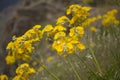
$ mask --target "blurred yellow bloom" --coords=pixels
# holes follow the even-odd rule
[[[38,72],[42,72],[44,70],[43,67],[39,67],[41,68],[38,68]]]
[[[15,76],[12,80],[27,80],[23,77],[24,76],[19,75]]]
[[[77,21],[78,17],[79,16],[73,16],[71,20],[70,19],[70,24],[73,24]]]
[[[6,63],[9,64],[13,64],[15,61],[15,57],[13,56],[8,55],[5,59],[6,59]]]
[[[42,34],[43,36],[41,29],[40,31],[41,26],[40,25],[37,25],[33,26],[33,28],[28,30],[25,34],[19,37],[17,37],[13,36],[13,40],[15,41],[9,43],[7,46],[8,52],[9,53],[8,56],[7,55],[6,60],[7,64],[11,64],[15,62],[15,61],[20,59],[24,61],[27,61],[31,59],[31,55],[30,57],[31,54],[34,50],[34,46],[32,45],[36,44],[34,43],[40,41],[41,37],[42,39]],[[13,57],[9,56],[9,55],[10,53],[12,56]],[[9,62],[10,57],[11,59]]]
[[[90,27],[90,29],[91,31],[96,32],[98,30],[94,27]]]
[[[52,48],[56,50],[57,51],[59,55],[65,55],[62,53],[66,53],[66,51],[69,55],[70,54],[74,53],[75,49],[76,47],[77,49],[77,47],[81,50],[85,49],[85,46],[81,44],[80,45],[79,39],[77,36],[73,35],[74,36],[69,37],[71,36],[65,36],[54,41],[52,45]],[[81,34],[80,32],[79,34]],[[78,46],[76,46],[77,44]],[[79,28],[78,27],[78,29],[79,29]],[[82,32],[82,34],[83,34],[83,33]],[[79,45],[78,45],[78,44],[79,44]]]
[[[24,46],[26,50],[30,53],[34,52],[33,51],[33,48],[32,43],[29,39],[29,41],[25,41],[23,46]]]
[[[63,57],[66,58],[67,56],[67,54],[64,54]]]
[[[74,36],[75,34],[75,29],[74,31],[75,28],[74,27],[70,29],[69,36]]]
[[[21,57],[23,61],[27,61],[31,60],[31,56],[27,54],[22,54],[22,57]]]
[[[81,6],[77,4],[72,4],[72,6],[71,4],[67,10],[66,11],[67,16],[68,15],[72,13],[72,11],[75,12],[79,11],[77,10],[82,8],[81,7]]]
[[[36,33],[35,30],[31,29],[27,31],[24,35],[29,38],[32,38],[34,36],[32,35]]]
[[[25,78],[29,77],[31,74],[35,73],[35,70],[34,69],[30,67],[28,63],[24,63],[20,65],[16,70],[16,74],[21,76]]]
[[[66,32],[66,28],[64,26],[60,25],[58,25],[54,26],[54,27],[51,31],[47,33],[47,38],[45,39],[51,42],[52,41],[53,43],[53,39],[56,39],[66,35],[64,32],[65,30]]]
[[[51,56],[47,58],[47,61],[48,63],[52,61],[54,58],[55,57]]]
[[[78,26],[76,27],[76,31],[81,37],[84,33],[84,28],[80,26]]]
[[[97,18],[95,17],[91,17],[93,18],[88,18],[83,22],[82,22],[81,26],[83,27],[87,27],[91,25],[91,24],[97,20]]]
[[[103,16],[102,24],[105,26],[109,26],[114,24],[117,25],[120,23],[119,20],[117,20],[115,16],[118,11],[115,9],[112,10],[108,12],[104,15]]]
[[[99,15],[98,14],[97,19],[102,19],[102,17],[103,16]]]
[[[67,42],[69,42],[73,44],[77,44],[79,41],[78,37],[77,36],[73,36],[71,37],[66,37]]]
[[[24,52],[25,51],[21,48],[18,48],[17,51],[19,54],[23,54]]]
[[[72,43],[67,43],[66,45],[68,54],[72,54],[74,52],[74,48]]]
[[[70,29],[69,37],[70,36],[75,36],[73,35],[83,36],[84,32],[84,28],[80,26],[76,27],[74,27]]]
[[[64,49],[64,47],[63,47],[65,43],[64,40],[56,40],[58,41],[54,41],[53,45],[52,43],[52,48],[56,50],[57,50],[58,54],[60,54],[61,55]]]
[[[83,6],[76,4],[71,5],[69,8],[68,8],[66,13],[67,15],[71,14],[72,16],[71,21],[70,19],[70,24],[74,24],[78,22],[77,21],[81,20],[82,21],[86,19],[90,14],[89,12],[91,9],[91,7],[86,7],[88,6],[83,7]]]
[[[53,30],[53,26],[49,24],[46,26],[45,27],[43,30],[43,32],[48,32],[52,30]]]
[[[77,44],[77,46],[80,50],[84,50],[86,48],[85,45],[81,44],[83,43],[78,43],[80,44]]]
[[[91,9],[91,7],[90,7],[85,6],[81,8],[86,11],[90,11]]]
[[[59,32],[55,34],[54,38],[55,40],[59,38],[65,37],[66,35],[66,33],[64,32]]]
[[[65,22],[69,22],[70,21],[68,17],[66,16],[62,16],[58,18],[56,23],[57,25],[60,24],[64,24]]]
[[[39,29],[41,28],[41,25],[36,25],[32,27],[34,28],[32,29],[36,29],[34,30]]]
[[[52,30],[55,31],[65,31],[67,29],[61,25],[56,25],[54,29]]]
[[[0,80],[8,80],[8,76],[3,74],[4,75],[0,75]]]
[[[8,43],[7,48],[8,49],[9,49],[13,48],[14,44],[12,41]]]

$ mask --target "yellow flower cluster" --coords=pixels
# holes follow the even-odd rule
[[[53,41],[53,37],[54,39],[58,37],[56,36],[54,37],[54,35],[58,32],[62,32],[66,31],[66,28],[65,27],[61,25],[57,25],[53,27],[52,25],[47,25],[43,30],[42,32],[45,34],[47,34],[47,40],[50,41],[50,40]],[[65,33],[60,33],[61,35]],[[58,33],[57,35],[59,35]]]
[[[24,61],[30,60],[32,58],[30,56],[31,54],[34,50],[34,46],[35,42],[38,42],[42,37],[42,31],[40,29],[41,26],[39,25],[35,25],[32,29],[28,30],[25,34],[19,37],[15,37],[14,35],[13,40],[14,41],[12,41],[7,45],[8,55],[6,58],[7,65],[8,64],[13,64],[15,61],[20,59]]]
[[[102,24],[105,26],[109,26],[114,24],[118,25],[120,23],[116,18],[115,16],[118,11],[115,9],[112,10],[108,12],[106,13],[108,14],[103,15],[103,19]]]
[[[62,55],[62,53],[66,53],[71,54],[77,49],[84,50],[85,48],[85,46],[81,43],[80,42],[78,38],[79,37],[74,36],[70,37],[71,36],[66,36],[62,37],[58,39],[57,39],[53,42],[52,47],[54,49],[58,52],[58,54]]]
[[[68,54],[74,53],[74,52],[76,49],[83,50],[85,49],[85,45],[83,45],[80,41],[85,32],[85,27],[91,26],[91,23],[95,22],[96,20],[103,19],[102,22],[102,23],[104,26],[108,26],[114,24],[119,24],[119,22],[115,17],[116,12],[117,14],[117,10],[115,9],[102,16],[102,18],[99,14],[97,17],[90,17],[90,13],[89,12],[91,9],[91,7],[83,6],[77,4],[73,4],[68,8],[66,12],[67,16],[62,16],[57,19],[56,24],[55,26],[49,24],[42,29],[43,30],[39,29],[42,27],[39,25],[37,25],[33,26],[33,28],[29,30],[23,35],[19,37],[13,37],[13,41],[12,41],[7,45],[8,55],[6,58],[7,65],[8,64],[12,64],[17,60],[29,61],[31,58],[31,53],[35,52],[34,51],[34,44],[40,40],[45,33],[47,36],[47,40],[51,42],[52,44],[52,48],[56,50],[59,54],[66,53],[70,53]],[[93,27],[91,27],[90,30],[95,32],[97,30]],[[66,17],[69,15],[71,15],[71,17]]]
[[[77,50],[83,50],[85,49],[85,45],[83,45],[80,41],[80,40],[84,34],[84,30],[83,26],[76,26],[74,25],[73,27],[73,24],[76,23],[77,18],[78,19],[83,18],[81,19],[85,18],[84,19],[88,17],[86,16],[90,16],[89,15],[88,11],[92,8],[88,7],[83,7],[79,5],[75,4],[76,5],[72,5],[68,8],[67,13],[67,15],[70,15],[71,13],[72,17],[70,20],[70,18],[66,16],[62,16],[57,19],[56,24],[55,26],[49,25],[48,25],[43,29],[43,33],[46,33],[47,35],[47,40],[51,40],[52,42],[52,48],[58,52],[58,54],[62,55],[64,53],[72,54],[73,53]],[[76,20],[75,19],[76,17]],[[74,19],[74,22],[73,21]]]
[[[70,20],[67,16],[61,16],[61,17],[57,19],[56,25],[59,25],[64,24],[68,22],[69,24]]]
[[[16,74],[18,74],[11,80],[26,80],[31,74],[35,73],[35,70],[28,65],[30,64],[24,63],[20,65],[16,70]]]
[[[90,26],[91,24],[97,20],[99,20],[99,18],[93,17],[92,18],[88,18],[81,23],[81,26],[86,27]]]
[[[0,80],[8,80],[8,79],[7,75],[0,75]]]
[[[72,17],[70,20],[70,24],[74,24],[78,22],[82,22],[84,20],[90,15],[89,11],[91,10],[91,7],[83,6],[81,6],[77,4],[75,4],[71,5],[67,10],[66,13],[67,15],[71,15]]]
[[[78,26],[87,27],[91,25],[91,23],[95,22],[97,20],[101,19],[101,16],[100,15],[96,17],[90,17],[90,12],[89,12],[91,9],[91,7],[85,6],[81,6],[77,4],[75,4],[71,5],[67,10],[66,13],[67,15],[71,15],[71,18],[67,18],[66,16],[63,16],[59,19],[58,19],[57,23],[63,23],[61,24],[65,23],[65,21],[71,24],[69,25],[70,27],[73,26]]]

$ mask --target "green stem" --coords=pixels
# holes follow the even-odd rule
[[[71,61],[68,59],[68,62],[72,68],[75,74],[78,79],[78,80],[82,80],[79,75],[75,68],[74,67]]]
[[[79,55],[75,54],[74,55],[86,66],[89,71],[91,69],[89,68],[90,64],[89,63],[85,63],[84,61]]]
[[[47,71],[55,80],[60,80],[57,76],[48,70],[38,59],[34,58],[41,66],[41,67]]]
[[[96,66],[100,75],[101,77],[102,75],[102,70],[98,61],[95,55],[93,50],[89,47],[89,49],[94,60]]]

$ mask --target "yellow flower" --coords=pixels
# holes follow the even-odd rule
[[[60,38],[54,41],[52,45],[52,48],[56,50],[57,51],[59,55],[65,55],[62,53],[66,53],[66,51],[69,55],[70,54],[74,53],[76,45],[79,44],[79,38],[77,36],[73,36],[69,37],[70,36],[65,36],[62,38]],[[79,45],[81,50],[83,50],[83,48],[82,44],[80,45]]]
[[[9,49],[13,48],[14,44],[12,41],[8,43],[7,48],[8,49]]]
[[[31,60],[31,56],[27,54],[22,54],[21,58],[22,58],[23,61],[27,61]]]
[[[47,61],[48,63],[52,61],[54,58],[55,57],[51,56],[47,58]]]
[[[33,68],[29,68],[29,71],[27,72],[28,76],[31,74],[35,73],[35,69]]]
[[[64,24],[65,22],[69,22],[70,21],[68,17],[64,16],[62,16],[58,18],[56,23],[57,25],[60,24]]]
[[[20,48],[17,48],[17,52],[20,54],[23,54],[24,53],[24,49]]]
[[[73,24],[77,21],[78,17],[79,16],[73,16],[71,20],[70,19],[70,24]]]
[[[81,44],[83,43],[78,43],[80,44],[77,44],[77,46],[80,50],[84,50],[86,48],[85,45]]]
[[[90,27],[90,29],[91,31],[96,32],[98,30],[94,27]]]
[[[91,9],[91,7],[90,7],[85,6],[81,8],[86,11],[90,11]]]
[[[65,43],[65,41],[61,39],[58,40],[53,42],[55,43],[52,44],[52,48],[56,50],[58,53],[59,54],[61,55],[64,49],[64,47],[63,47]]]
[[[79,43],[79,41],[78,37],[74,35],[75,36],[70,37],[66,37],[67,42],[69,42],[73,44],[75,44]]]
[[[24,46],[25,49],[30,53],[34,52],[33,51],[33,48],[32,43],[29,39],[29,41],[25,41],[23,46]]]
[[[20,65],[16,70],[16,74],[21,76],[25,78],[28,78],[31,74],[35,73],[35,70],[34,69],[30,67],[28,63],[24,63]]]
[[[56,25],[54,29],[52,30],[55,31],[65,31],[67,29],[61,25]]]
[[[8,55],[6,58],[6,63],[9,64],[13,64],[15,61],[15,57],[13,56]]]
[[[66,12],[67,16],[68,15],[72,13],[73,10],[73,12],[77,12],[78,9],[81,9],[81,6],[77,4],[73,4],[71,5],[70,5]]]
[[[59,38],[65,37],[66,35],[66,33],[64,32],[59,32],[55,34],[54,38],[55,40]]]
[[[24,76],[19,75],[15,76],[12,80],[27,80],[23,77]]]
[[[38,68],[38,72],[42,72],[44,70],[43,67],[39,67],[41,68]]]
[[[8,80],[8,76],[6,75],[0,75],[0,80]]]
[[[103,16],[99,15],[98,14],[97,19],[101,19],[102,17]]]
[[[33,26],[33,29],[37,30],[41,28],[41,25],[37,25]]]
[[[34,37],[32,36],[36,33],[34,29],[31,29],[27,31],[24,35],[29,38]]]
[[[83,36],[84,32],[84,28],[80,26],[76,26],[78,27],[74,27],[70,29],[69,37],[70,36],[75,36],[73,35]]]
[[[72,54],[74,52],[74,48],[72,44],[73,43],[67,43],[66,45],[68,54]]]
[[[117,25],[119,24],[119,22],[116,18],[115,16],[117,12],[117,11],[118,10],[114,9],[108,12],[106,13],[108,14],[103,15],[102,25],[103,24],[105,26],[109,26],[114,24]]]
[[[44,32],[48,32],[52,30],[53,30],[53,26],[49,24],[46,26],[45,27],[43,30],[43,34]]]
[[[91,25],[91,24],[97,20],[97,18],[95,17],[91,17],[93,18],[88,18],[83,22],[82,23],[81,27],[82,26],[83,27],[87,27]]]
[[[80,26],[78,26],[76,27],[76,31],[81,37],[84,33],[84,28]]]
[[[67,15],[71,14],[72,16],[71,21],[70,19],[70,24],[73,24],[81,22],[84,20],[90,15],[89,11],[91,10],[91,7],[84,6],[84,7],[80,5],[76,4],[71,5],[69,8],[68,8],[66,13]]]
[[[75,32],[75,29],[74,31],[75,28],[71,28],[69,34],[69,36],[74,36]]]

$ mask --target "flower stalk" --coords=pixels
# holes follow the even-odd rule
[[[100,76],[102,76],[103,72],[102,74],[102,70],[98,61],[94,53],[94,52],[90,46],[89,49],[89,50],[92,56],[95,63],[95,65],[97,68]]]
[[[78,79],[78,80],[82,80],[80,76],[76,70],[74,66],[70,60],[68,58],[68,62],[72,68],[72,70],[73,70],[75,74]]]
[[[33,58],[41,65],[42,68],[48,72],[51,76],[52,77],[56,80],[60,80],[56,75],[48,70],[45,66],[46,65],[43,65],[37,58]]]

